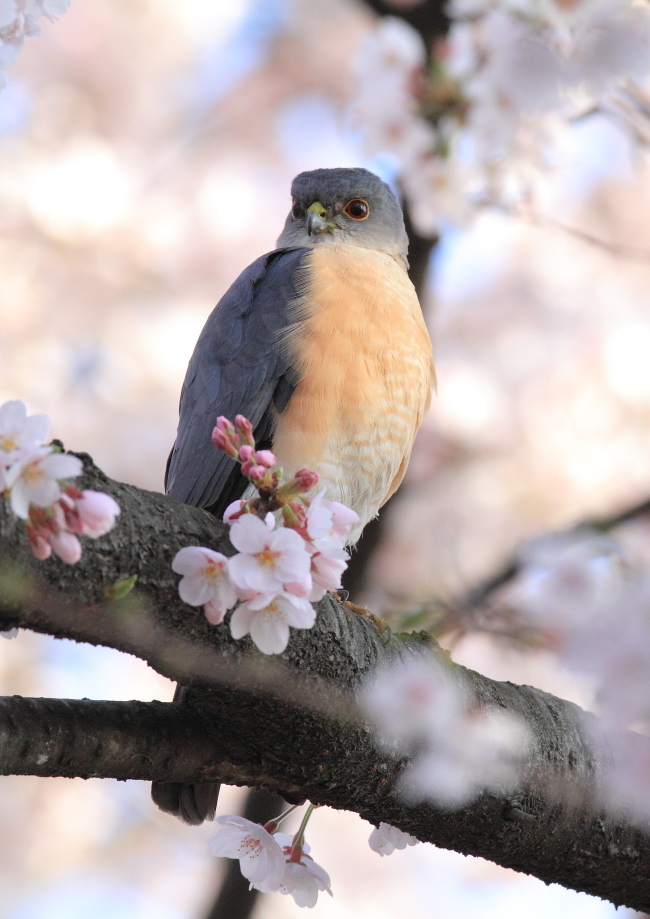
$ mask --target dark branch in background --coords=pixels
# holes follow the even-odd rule
[[[450,21],[445,12],[446,0],[428,0],[408,9],[398,8],[382,0],[365,0],[365,4],[381,16],[396,16],[403,19],[421,34],[430,60],[436,40],[444,38],[449,29]],[[349,565],[344,577],[344,586],[350,593],[352,600],[359,599],[366,584],[369,567],[386,533],[389,507],[400,500],[399,496],[408,485],[408,481],[381,510],[379,516],[371,521],[364,529],[363,535],[352,555]],[[426,237],[419,235],[412,222],[408,203],[405,198],[402,203],[409,242],[409,276],[415,288],[421,303],[425,301],[430,258],[433,250],[438,241],[438,236]]]
[[[449,607],[453,610],[452,616],[457,615],[470,614],[485,604],[500,589],[515,579],[522,570],[522,561],[519,554],[515,554],[492,576],[470,590],[462,597],[452,602]],[[590,518],[575,524],[563,532],[587,537],[595,532],[608,533],[620,526],[650,514],[650,499],[645,499],[638,503],[614,514]]]
[[[385,0],[364,0],[364,4],[381,16],[391,16],[401,18],[419,32],[423,40],[428,53],[430,54],[435,41],[446,35],[450,26],[450,20],[446,12],[448,4],[447,0],[424,0],[409,7],[392,3]]]
[[[87,462],[83,485],[106,491],[118,498],[123,512],[114,531],[94,543],[76,566],[32,560],[20,524],[0,506],[0,565],[37,573],[48,585],[34,590],[25,581],[5,572],[0,626],[18,625],[55,635],[114,647],[140,656],[165,675],[192,684],[186,703],[97,702],[7,698],[0,703],[0,773],[228,782],[263,787],[290,800],[306,798],[317,804],[352,810],[374,823],[384,820],[436,845],[487,858],[498,863],[644,911],[650,909],[650,836],[616,816],[602,812],[594,799],[603,767],[601,755],[594,749],[588,722],[576,706],[535,689],[494,681],[455,665],[452,672],[480,703],[521,717],[534,738],[520,785],[513,793],[487,794],[453,814],[427,804],[409,805],[396,795],[393,784],[406,765],[401,759],[376,749],[368,729],[352,717],[351,692],[379,663],[435,647],[417,636],[385,640],[375,627],[330,597],[320,603],[315,628],[294,631],[287,651],[279,657],[269,675],[268,662],[245,641],[233,643],[226,626],[211,627],[200,612],[181,603],[170,562],[179,546],[190,544],[224,546],[226,527],[206,513],[158,495],[109,481]],[[132,573],[139,573],[137,602],[101,603],[106,588]],[[47,610],[33,602],[49,592]],[[169,651],[179,643],[186,649],[180,656]],[[198,674],[190,678],[195,653]]]

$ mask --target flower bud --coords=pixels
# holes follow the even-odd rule
[[[297,471],[294,477],[298,490],[302,492],[306,492],[312,489],[318,482],[320,478],[320,474],[307,469],[302,469]]]
[[[39,560],[45,560],[50,557],[52,549],[47,539],[32,527],[28,527],[27,530],[30,548],[35,557]]]
[[[244,441],[244,443],[254,448],[255,446],[255,442],[253,434],[253,428],[251,422],[242,415],[237,415],[235,418],[235,426],[238,432]]]
[[[255,453],[256,463],[267,468],[271,468],[277,464],[277,457],[269,450],[260,450]]]
[[[76,503],[76,509],[82,525],[81,533],[92,538],[98,538],[111,530],[115,523],[115,519],[120,513],[119,504],[108,494],[91,490],[84,490]],[[76,532],[76,528],[70,527]]]
[[[254,449],[249,444],[245,444],[239,448],[238,459],[243,463],[250,460],[254,453]]]
[[[245,473],[250,480],[255,483],[260,481],[266,477],[267,470],[264,466],[260,465],[252,465]],[[243,472],[244,467],[242,467]]]
[[[75,564],[81,558],[82,550],[80,542],[74,534],[62,530],[59,534],[50,534],[49,541],[53,550],[60,559],[68,564]]]
[[[213,429],[211,437],[212,442],[216,447],[224,452],[229,456],[234,459],[238,458],[237,450],[229,436],[218,426]]]

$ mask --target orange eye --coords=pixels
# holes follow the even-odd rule
[[[360,221],[367,219],[370,212],[370,208],[368,204],[365,200],[357,198],[350,201],[345,207],[344,212],[351,218],[355,220]]]

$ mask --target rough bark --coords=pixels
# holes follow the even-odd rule
[[[248,640],[233,642],[226,626],[211,627],[201,613],[180,602],[170,562],[179,547],[195,543],[225,549],[225,527],[207,514],[159,495],[109,481],[87,461],[84,486],[108,491],[119,500],[123,512],[113,532],[87,547],[78,566],[32,560],[19,524],[0,508],[0,627],[18,625],[58,636],[114,647],[141,657],[162,674],[194,686],[189,704],[5,699],[0,706],[0,773],[197,781],[216,780],[267,788],[290,800],[307,798],[315,803],[353,810],[374,823],[384,820],[428,842],[474,855],[641,910],[650,909],[650,835],[599,809],[594,798],[602,765],[590,742],[588,722],[576,706],[529,687],[497,682],[456,666],[457,679],[468,684],[480,702],[520,715],[532,732],[534,743],[520,787],[511,794],[485,794],[469,806],[451,814],[429,804],[407,805],[392,790],[405,762],[377,750],[366,727],[355,718],[349,693],[376,665],[392,657],[419,653],[429,643],[417,637],[385,637],[372,625],[329,597],[321,603],[315,628],[293,631],[288,650],[273,663],[256,653]],[[137,572],[138,590],[122,601],[103,603],[105,588]]]

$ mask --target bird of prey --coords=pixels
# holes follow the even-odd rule
[[[167,466],[166,491],[171,497],[221,515],[227,506],[245,493],[248,484],[236,462],[212,446],[211,433],[217,416],[242,414],[252,422],[257,449],[272,449],[287,477],[304,467],[319,472],[326,496],[353,508],[361,519],[349,537],[354,544],[365,525],[397,489],[405,473],[416,433],[429,403],[435,380],[430,341],[414,287],[407,276],[407,238],[400,204],[386,183],[363,168],[334,168],[300,173],[291,184],[292,206],[274,250],[255,260],[235,281],[208,318],[190,361],[181,394],[178,432]],[[212,785],[190,786],[153,783],[155,803],[191,823],[200,823],[216,804]]]

